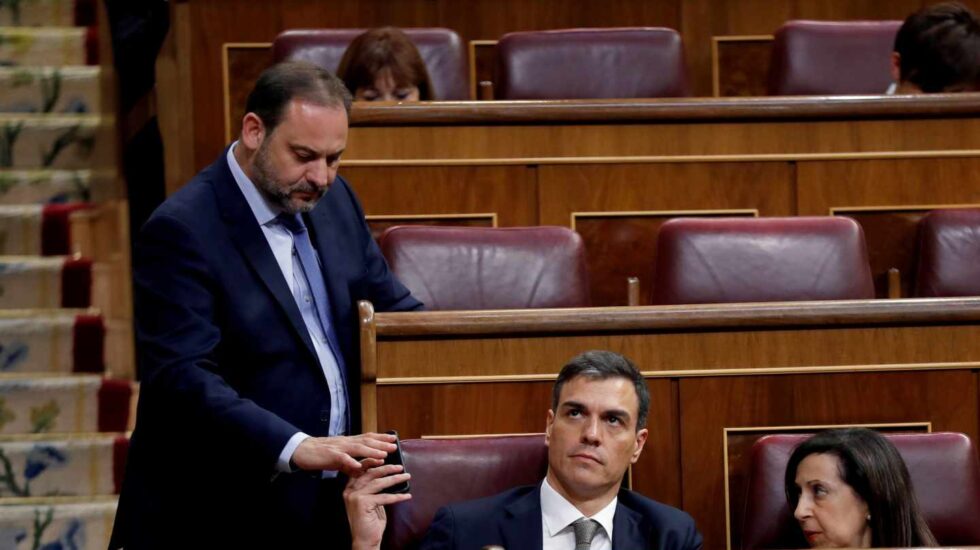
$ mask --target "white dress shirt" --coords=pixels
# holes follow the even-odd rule
[[[238,141],[230,146],[226,158],[233,176],[261,228],[279,267],[301,313],[329,388],[331,400],[329,435],[343,435],[346,428],[347,404],[339,365],[331,350],[315,309],[311,292],[298,256],[294,252],[293,235],[275,219],[283,210],[269,203],[243,171],[233,154]],[[284,472],[291,472],[289,462],[296,448],[304,440],[310,436],[302,432],[297,432],[288,441],[281,452],[277,464],[277,469]],[[336,472],[325,472],[324,477],[334,477]]]
[[[581,518],[585,517],[574,505],[569,502],[551,486],[546,478],[541,485],[540,495],[542,515],[543,543],[542,550],[575,550],[575,537],[572,523]],[[591,544],[591,550],[612,550],[613,521],[617,504],[619,498],[614,497],[610,503],[590,518],[598,522],[601,528],[597,530]]]

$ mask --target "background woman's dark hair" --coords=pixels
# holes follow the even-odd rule
[[[823,431],[798,445],[788,461],[785,476],[785,492],[791,509],[795,509],[799,499],[800,491],[795,482],[798,466],[806,457],[815,454],[828,454],[836,456],[840,463],[840,476],[867,504],[871,519],[872,547],[926,547],[938,545],[921,514],[906,465],[893,445],[877,432],[863,428]]]
[[[417,86],[419,90],[419,99],[423,101],[436,99],[429,75],[419,51],[403,31],[394,27],[383,27],[369,30],[355,37],[344,53],[336,73],[344,82],[352,94],[360,87],[373,86],[377,74],[384,69],[389,69],[397,87]]]
[[[968,8],[958,2],[944,2],[923,8],[907,17],[896,36],[894,49],[900,56],[900,81],[913,83],[925,93],[934,93],[949,91],[971,91],[980,89],[980,22]]]

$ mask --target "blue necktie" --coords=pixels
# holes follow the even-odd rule
[[[336,362],[343,384],[342,390],[347,403],[345,424],[347,428],[347,433],[350,433],[350,400],[348,395],[344,361],[333,326],[330,319],[330,309],[329,300],[317,255],[311,243],[307,229],[300,215],[283,213],[276,217],[280,224],[292,233],[294,247],[300,260],[304,276],[313,296],[314,304],[321,327]]]

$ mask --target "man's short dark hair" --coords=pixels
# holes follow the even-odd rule
[[[343,82],[331,73],[311,63],[300,61],[288,61],[274,65],[262,72],[249,96],[246,105],[246,113],[254,113],[260,118],[268,133],[272,132],[280,122],[286,105],[294,98],[318,105],[343,108],[349,117],[351,110],[352,97]]]
[[[974,13],[962,4],[955,2],[944,2],[923,8],[907,17],[896,37],[894,49],[900,56],[900,81],[913,84],[926,93],[980,90],[980,23]]]
[[[561,370],[553,387],[552,410],[557,411],[562,389],[565,383],[574,378],[581,376],[591,379],[600,380],[611,378],[622,378],[632,381],[639,402],[636,429],[639,430],[645,426],[649,411],[650,397],[644,378],[632,362],[622,355],[609,351],[594,350],[585,352],[571,359]]]

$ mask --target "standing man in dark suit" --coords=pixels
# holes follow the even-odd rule
[[[240,137],[212,164],[157,209],[140,232],[134,260],[137,344],[141,382],[140,401],[111,546],[115,548],[341,548],[351,544],[342,501],[343,475],[360,472],[362,457],[380,459],[395,448],[392,435],[359,434],[358,371],[355,304],[364,298],[383,311],[412,310],[422,306],[391,274],[365,223],[363,212],[348,184],[336,174],[346,144],[351,97],[340,79],[307,63],[284,63],[264,71],[249,97]]]
[[[547,476],[539,485],[515,488],[492,497],[445,506],[436,514],[421,550],[478,550],[488,545],[499,545],[508,550],[632,550],[636,549],[695,550],[702,548],[702,539],[690,515],[620,487],[627,468],[638,460],[649,432],[645,427],[650,399],[643,377],[628,359],[610,351],[590,351],[573,358],[561,371],[553,388],[552,405],[547,415],[546,434],[549,466]],[[384,526],[382,506],[405,499],[402,495],[378,494],[383,488],[405,480],[408,476],[396,466],[381,466],[354,474],[344,494],[354,536],[354,549],[371,548],[380,542]]]

